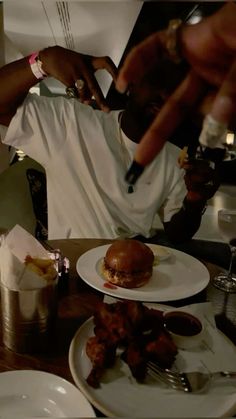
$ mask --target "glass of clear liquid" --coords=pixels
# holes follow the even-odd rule
[[[224,209],[218,210],[218,225],[220,233],[223,239],[227,242],[229,246],[231,251],[231,255],[230,264],[228,272],[217,275],[213,280],[213,285],[218,288],[229,293],[236,293],[236,275],[233,274],[232,269],[233,264],[233,260],[236,254],[236,210]]]

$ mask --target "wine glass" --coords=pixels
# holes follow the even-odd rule
[[[224,209],[218,210],[218,224],[221,236],[229,244],[231,252],[230,264],[229,269],[227,273],[221,273],[213,279],[213,285],[218,288],[229,293],[236,292],[236,276],[232,272],[232,266],[234,257],[236,254],[236,210]]]

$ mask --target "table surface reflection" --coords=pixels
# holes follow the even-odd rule
[[[103,299],[103,294],[95,290],[86,284],[78,275],[76,271],[76,262],[79,256],[88,250],[95,247],[106,244],[111,243],[111,240],[97,239],[69,239],[67,240],[57,240],[49,242],[52,247],[60,249],[64,255],[68,257],[70,261],[70,271],[68,277],[61,279],[59,285],[58,318],[55,333],[51,340],[50,347],[47,353],[27,354],[20,354],[12,352],[3,346],[2,339],[2,331],[0,328],[0,371],[6,371],[20,369],[32,369],[46,371],[60,376],[73,383],[74,382],[69,369],[68,356],[69,347],[72,339],[79,326],[89,317],[93,314],[93,310],[97,303]],[[227,294],[215,288],[209,283],[208,287],[196,295],[183,300],[168,302],[166,304],[177,306],[206,301],[211,301],[213,305],[217,326],[236,344],[236,294]],[[211,279],[222,269],[218,266],[207,262],[202,261],[209,270]]]

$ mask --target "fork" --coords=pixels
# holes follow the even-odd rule
[[[219,378],[236,378],[236,372],[222,371],[221,372],[205,373],[199,371],[186,373],[174,371],[168,369],[164,369],[155,363],[150,360],[147,364],[147,371],[150,376],[163,382],[172,388],[176,390],[187,392],[195,392],[200,391],[206,388],[210,384],[211,380]]]

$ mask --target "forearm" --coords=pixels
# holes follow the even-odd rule
[[[16,111],[18,106],[22,103],[30,88],[39,82],[32,72],[29,64],[28,57],[24,58],[6,65],[0,69],[0,89],[1,93],[0,98],[0,123],[8,126],[10,122]]]
[[[206,201],[194,202],[189,201],[185,198],[183,205],[179,212],[173,215],[170,221],[164,224],[164,228],[167,235],[170,240],[175,243],[178,243],[186,241],[192,238],[199,228],[201,223],[201,219],[206,205]]]

